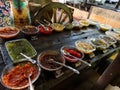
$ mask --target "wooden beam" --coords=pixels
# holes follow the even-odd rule
[[[120,70],[120,58],[119,60],[120,56],[120,51],[116,58],[112,63],[112,64],[109,65],[100,77],[95,84],[91,90],[104,90],[106,86],[110,83],[112,83],[110,82],[116,78],[116,80],[119,79],[120,72],[119,68]]]
[[[119,1],[117,4],[115,8],[118,9],[120,5],[120,0]]]

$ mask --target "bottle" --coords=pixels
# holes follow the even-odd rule
[[[14,25],[14,26],[19,28],[23,26],[31,24],[30,14],[29,11],[28,0],[11,0],[11,4],[12,14]]]

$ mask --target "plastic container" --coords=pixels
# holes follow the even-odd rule
[[[100,24],[98,22],[90,19],[87,19],[87,23],[88,21],[89,25],[93,25],[94,26]]]
[[[109,46],[109,44],[102,39],[98,38],[91,38],[90,40],[92,44],[97,48],[95,49],[102,50],[107,49]]]
[[[69,23],[65,24],[65,29],[68,30],[72,30],[73,28],[73,27],[72,23]]]
[[[113,31],[106,31],[105,34],[114,38],[119,41],[120,41],[120,34],[117,33]]]
[[[5,44],[7,50],[10,57],[13,62],[18,62],[26,59],[24,57],[19,54],[21,53],[26,54],[28,56],[32,58],[33,57],[37,55],[37,53],[33,46],[25,39],[17,39],[15,40],[7,41]]]
[[[119,34],[120,34],[120,28],[114,28],[113,31]]]
[[[47,35],[51,34],[53,30],[52,27],[49,26],[45,27],[49,30],[44,30],[46,29],[42,26],[37,27],[39,28],[40,33]]]
[[[53,23],[52,26],[53,30],[58,31],[56,32],[60,32],[64,30],[65,26],[61,24],[57,23]]]
[[[99,38],[104,40],[105,42],[109,44],[109,46],[113,45],[113,44],[117,43],[116,39],[113,38],[113,37],[106,35],[100,35]]]
[[[112,28],[112,26],[105,24],[101,24],[99,25],[100,29],[100,30],[105,31],[111,30]]]
[[[97,50],[96,49],[91,43],[86,41],[81,41],[79,40],[75,42],[75,47],[76,45],[77,50],[81,51],[86,54],[90,54],[94,52],[93,51]]]
[[[89,26],[89,24],[87,20],[80,20],[79,22],[81,23],[79,24],[85,27]]]
[[[81,30],[79,29],[83,27],[79,25],[81,24],[77,21],[73,21],[72,23],[73,29],[77,30]]]
[[[84,52],[83,54],[80,50],[79,52],[75,47],[68,45],[64,45],[66,46],[62,46],[61,49],[61,53],[65,59],[65,60],[69,62],[74,63],[78,61],[78,59],[83,59],[84,57]],[[67,53],[68,53],[68,54],[67,55]]]

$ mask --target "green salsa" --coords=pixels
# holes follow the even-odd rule
[[[37,53],[36,51],[29,42],[25,39],[21,39],[17,40],[9,41],[6,43],[6,47],[9,54],[13,62],[17,62],[22,60],[26,60],[25,59],[22,55],[19,54],[21,53],[25,54],[30,57],[34,57]]]

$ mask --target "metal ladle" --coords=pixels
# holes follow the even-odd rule
[[[53,59],[49,59],[52,61],[57,64],[61,65],[71,70],[77,74],[79,74],[81,73],[77,70],[69,66],[62,63],[58,62]],[[37,62],[34,60],[22,53],[19,53],[26,58],[28,60],[34,64]]]

